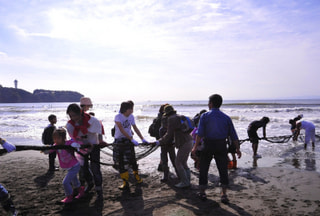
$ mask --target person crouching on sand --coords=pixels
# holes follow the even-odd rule
[[[59,159],[60,167],[68,171],[64,179],[63,180],[63,185],[66,197],[60,202],[65,203],[69,203],[73,201],[73,196],[77,194],[76,198],[81,195],[79,194],[78,194],[80,186],[80,182],[77,176],[79,172],[80,168],[80,164],[76,158],[74,154],[74,151],[70,150],[59,149],[55,150],[50,150],[49,153],[56,151],[57,154]],[[66,130],[62,128],[58,128],[60,129],[56,129],[53,133],[54,146],[59,145],[73,145],[71,144],[75,142],[71,140],[66,140]]]

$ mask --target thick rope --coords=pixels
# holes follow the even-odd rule
[[[40,146],[18,145],[16,145],[16,150],[14,151],[23,151],[30,150],[43,151],[52,150],[63,149],[76,151],[83,156],[85,156],[83,154],[77,151],[77,149],[71,146],[62,145],[48,146],[50,145]],[[142,153],[136,154],[137,160],[139,160],[147,156],[153,152],[159,147],[154,144],[156,143],[141,143],[140,142],[139,147],[151,147]],[[100,150],[104,153],[110,156],[112,156],[112,154],[106,153],[108,152],[102,150],[102,148],[107,147],[109,148],[116,144],[106,144],[108,145],[103,145]],[[97,161],[91,161],[94,162],[98,162],[102,165],[112,166],[115,164],[101,162]],[[81,145],[79,149],[83,149],[92,147],[92,145],[88,144],[86,145]],[[4,149],[0,149],[0,157],[8,152]],[[127,145],[127,143],[118,143],[115,145]]]
[[[49,146],[51,145],[38,146],[20,145],[15,145],[16,149],[15,151],[36,150],[39,151],[55,150],[60,149],[72,150],[76,150],[75,148],[71,146],[61,145]],[[3,154],[7,153],[7,150],[3,149],[0,149],[0,157]],[[80,149],[81,148],[82,149],[91,147],[91,145],[81,145]]]
[[[62,149],[66,149],[76,151],[77,149],[71,146],[62,145],[48,146],[50,145],[40,146],[18,145],[17,144],[15,152],[16,151],[34,150],[41,151]],[[159,146],[155,145],[154,141],[153,143],[140,143],[138,147],[150,147],[140,152],[136,152],[136,159],[139,160],[146,157],[155,151]],[[289,135],[285,136],[278,136],[262,138],[258,138],[261,140],[264,140],[271,143],[287,143],[294,136],[292,135]],[[112,145],[128,145],[125,143],[118,143],[116,144],[111,144],[103,145],[101,148],[101,152],[111,157],[113,157],[112,153],[110,153],[102,149],[102,148],[106,147],[110,150],[113,151]],[[0,157],[8,152],[4,149],[0,149]],[[89,148],[93,146],[91,145],[82,145],[81,144],[80,149]],[[247,139],[239,140],[240,145],[247,141],[251,141],[248,137]],[[304,136],[299,134],[298,139],[298,140],[303,142],[304,140]],[[100,164],[109,166],[113,166],[115,164],[99,162]],[[316,138],[320,141],[320,134],[316,134]]]

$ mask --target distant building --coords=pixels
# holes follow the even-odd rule
[[[18,86],[18,81],[16,80],[14,80],[14,83],[16,90]]]

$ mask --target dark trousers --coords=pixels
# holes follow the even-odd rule
[[[116,145],[114,145],[113,154],[115,161],[117,161],[119,164],[119,172],[122,173],[126,172],[127,170],[125,166],[126,165],[128,164],[132,169],[134,171],[138,171],[138,165],[136,159],[134,145],[130,140],[126,139],[116,139],[115,141]],[[118,142],[118,146],[117,144]]]
[[[200,163],[200,172],[199,185],[206,186],[208,183],[208,172],[212,158],[214,157],[219,174],[222,187],[226,187],[229,183],[228,174],[227,163],[228,165],[227,149],[227,145],[225,140],[206,140],[208,141],[204,141],[204,148],[201,152]]]
[[[90,157],[85,157],[84,160],[84,165],[81,169],[84,175],[85,175],[84,178],[86,179],[90,179],[90,176],[92,171],[92,173],[94,182],[96,189],[97,190],[101,190],[102,182],[102,175],[100,167],[100,147],[96,145],[93,145],[93,148],[89,155],[88,156]],[[90,162],[89,164],[89,160],[90,158]],[[90,170],[90,168],[91,169],[91,173]]]
[[[49,153],[49,157],[48,155],[49,159],[49,170],[54,170],[55,168],[55,164],[56,152]]]
[[[6,200],[9,196],[9,194],[5,187],[0,184],[0,203]]]
[[[168,168],[168,155],[169,153],[169,157],[171,162],[174,167],[175,167],[175,162],[176,156],[175,149],[173,145],[163,145],[165,146],[161,146],[161,152],[160,157],[161,155],[162,166],[164,169]]]
[[[84,157],[84,163],[81,167],[79,173],[79,179],[82,186],[84,186],[87,181],[88,186],[89,185],[93,183],[93,175],[89,166],[89,162],[88,155],[87,155],[85,156]]]
[[[10,211],[14,211],[15,209],[14,205],[7,190],[0,184],[0,203],[4,209],[4,210],[8,212]]]

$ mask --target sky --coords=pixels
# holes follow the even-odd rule
[[[255,99],[320,98],[320,0],[270,0],[266,1],[248,0],[176,0],[172,1],[144,0],[23,0],[0,0],[0,84],[4,87],[14,87],[14,80],[18,79],[18,88],[32,92],[37,89],[77,91],[89,97],[95,102],[124,101],[129,99],[136,101],[207,100],[211,94],[217,93],[230,100]]]

